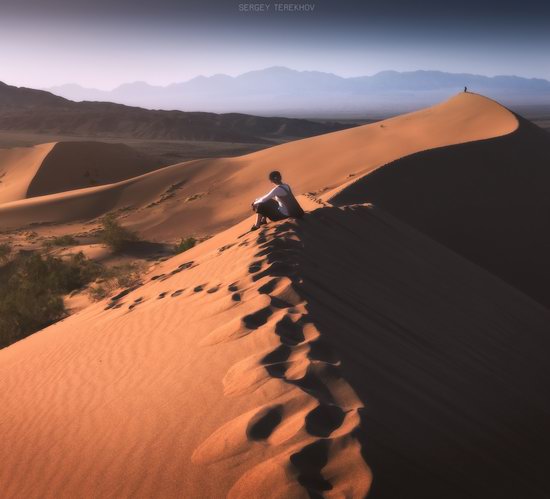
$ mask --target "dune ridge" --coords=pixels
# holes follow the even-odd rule
[[[528,297],[382,211],[365,205],[337,208],[302,199],[309,212],[302,221],[283,221],[249,233],[250,218],[156,267],[138,284],[0,351],[0,390],[9,394],[0,413],[0,479],[5,497],[305,497],[363,497],[370,489],[372,497],[489,497],[547,496],[548,403],[546,395],[550,380],[547,361],[549,312]]]
[[[511,133],[500,137],[431,149],[398,159],[322,197],[337,206],[367,202],[371,202],[509,282],[545,305],[550,307],[550,265],[547,260],[550,249],[550,237],[547,229],[550,225],[550,197],[547,192],[550,181],[550,134],[517,115],[519,127]]]
[[[128,180],[100,187],[76,190],[67,195],[58,194],[0,205],[0,215],[9,228],[37,222],[64,222],[92,218],[107,210],[131,207],[132,211],[126,215],[126,223],[150,237],[168,238],[181,236],[182,231],[202,235],[215,233],[238,222],[250,211],[250,201],[267,189],[266,173],[275,169],[282,171],[297,193],[314,192],[318,194],[331,191],[398,158],[424,150],[447,145],[479,140],[512,133],[519,123],[513,114],[495,102],[475,94],[460,94],[437,106],[380,122],[287,143],[236,158],[222,158],[193,161],[171,166]],[[170,199],[162,201],[162,194],[175,184],[180,186]]]

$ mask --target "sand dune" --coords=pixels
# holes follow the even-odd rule
[[[226,497],[235,498],[266,497],[362,497],[372,489],[372,497],[477,498],[547,497],[549,387],[550,371],[547,361],[549,312],[519,292],[379,210],[363,206],[340,209],[303,201],[311,212],[302,221],[273,224],[255,233],[246,233],[250,219],[159,265],[136,286],[0,351],[0,391],[7,394],[0,412],[0,479],[4,497]]]
[[[129,180],[109,185],[4,204],[0,206],[0,215],[6,226],[10,227],[39,222],[66,222],[93,217],[112,209],[131,207],[135,210],[128,214],[126,223],[139,230],[147,237],[170,238],[188,234],[205,235],[214,233],[237,222],[249,213],[250,201],[270,188],[265,176],[271,170],[279,168],[297,193],[329,191],[398,158],[432,148],[484,139],[512,133],[519,124],[514,115],[494,101],[474,94],[459,94],[443,104],[424,110],[377,123],[292,142],[236,158],[228,158],[194,161],[172,166]]]
[[[497,138],[432,149],[399,159],[325,196],[334,205],[345,205],[369,201],[389,212],[499,276],[546,305],[550,307],[550,265],[548,257],[550,253],[550,190],[550,134],[524,119],[517,116],[519,126],[513,133]]]
[[[153,160],[123,144],[75,141],[44,144],[32,147],[0,150],[0,174],[2,182],[0,186],[0,203],[3,203],[83,188],[95,185],[108,184],[141,175],[158,167]]]
[[[78,189],[95,185],[109,184],[141,175],[158,168],[155,161],[123,144],[96,142],[61,142],[56,144],[45,158],[40,168],[30,184],[27,193],[27,197],[33,197]]]
[[[41,166],[45,158],[51,151],[55,144],[49,143],[26,148],[0,149],[0,204],[26,198],[29,185]]]

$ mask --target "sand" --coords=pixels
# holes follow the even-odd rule
[[[0,351],[0,390],[5,396],[0,411],[0,485],[3,498],[275,497],[378,498],[421,497],[427,499],[548,497],[550,378],[548,362],[550,311],[517,289],[411,226],[420,224],[422,210],[413,210],[409,225],[379,207],[385,199],[393,212],[392,192],[372,205],[352,201],[352,196],[363,196],[370,177],[386,179],[386,171],[404,170],[398,181],[416,169],[415,156],[425,158],[432,176],[449,161],[448,173],[471,175],[471,167],[460,168],[460,158],[476,158],[470,151],[518,140],[539,144],[538,133],[496,102],[471,94],[462,94],[439,106],[382,122],[279,146],[238,158],[189,161],[110,184],[3,202],[0,212],[4,224],[85,221],[108,210],[126,208],[123,222],[150,238],[199,233],[216,235],[182,254],[154,266],[140,284],[87,307],[75,295],[73,315]],[[299,198],[308,214],[301,220],[273,223],[251,233],[250,201],[269,186],[256,180],[273,168],[281,169],[296,192],[314,193]],[[48,150],[41,146],[0,163],[11,165],[28,154],[24,178],[33,180]],[[514,223],[535,227],[545,219],[535,213]],[[546,191],[541,187],[517,196],[541,199]],[[494,155],[483,153],[475,166],[481,169]],[[428,192],[440,184],[421,174]],[[476,202],[480,219],[487,207]],[[454,164],[447,152],[460,151]],[[13,188],[11,196],[20,195],[24,188]]]
[[[362,497],[372,488],[374,497],[465,497],[518,497],[519,490],[533,498],[549,492],[546,480],[549,400],[545,395],[550,377],[547,361],[549,312],[514,289],[380,211],[362,205],[342,210],[302,200],[311,213],[301,221],[273,224],[257,232],[245,233],[252,220],[247,220],[155,268],[137,288],[91,306],[65,320],[0,351],[0,388],[6,396],[0,414],[0,478],[4,497],[328,497]]]
[[[518,116],[519,127],[512,133],[497,138],[435,148],[401,158],[330,193],[323,197],[338,206],[369,201],[382,208],[532,296],[546,306],[550,306],[550,264],[548,258],[550,251],[550,198],[548,190],[550,183],[550,134],[524,119]]]
[[[32,147],[24,147],[0,150],[0,204],[27,198],[27,192],[30,184],[40,168],[45,158],[51,151],[55,144],[53,142]]]
[[[0,149],[0,204],[40,196],[68,191],[96,185],[109,184],[140,175],[158,168],[155,161],[123,144],[96,142],[76,141],[72,142],[53,142],[30,147],[23,147],[8,149]]]
[[[14,227],[36,222],[66,222],[96,217],[110,209],[131,208],[126,221],[131,227],[143,233],[144,237],[165,239],[192,235],[211,235],[238,222],[249,213],[251,200],[264,193],[269,187],[267,173],[278,168],[297,193],[312,192],[327,192],[398,158],[428,149],[509,134],[517,128],[518,122],[514,115],[494,101],[474,94],[459,94],[446,102],[431,108],[380,122],[284,144],[239,157],[198,160],[171,166],[137,177],[113,184],[7,203],[0,205],[0,215],[6,227]]]

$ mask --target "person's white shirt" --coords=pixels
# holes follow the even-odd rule
[[[288,217],[289,213],[286,205],[282,202],[281,197],[289,196],[290,188],[287,184],[280,184],[275,186],[272,190],[265,195],[261,197],[256,199],[253,204],[256,205],[271,199],[275,199],[279,206],[278,208],[280,213]]]

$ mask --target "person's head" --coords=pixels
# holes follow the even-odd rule
[[[271,171],[269,175],[269,180],[274,183],[277,184],[283,183],[282,182],[282,177],[280,172],[278,171]]]

